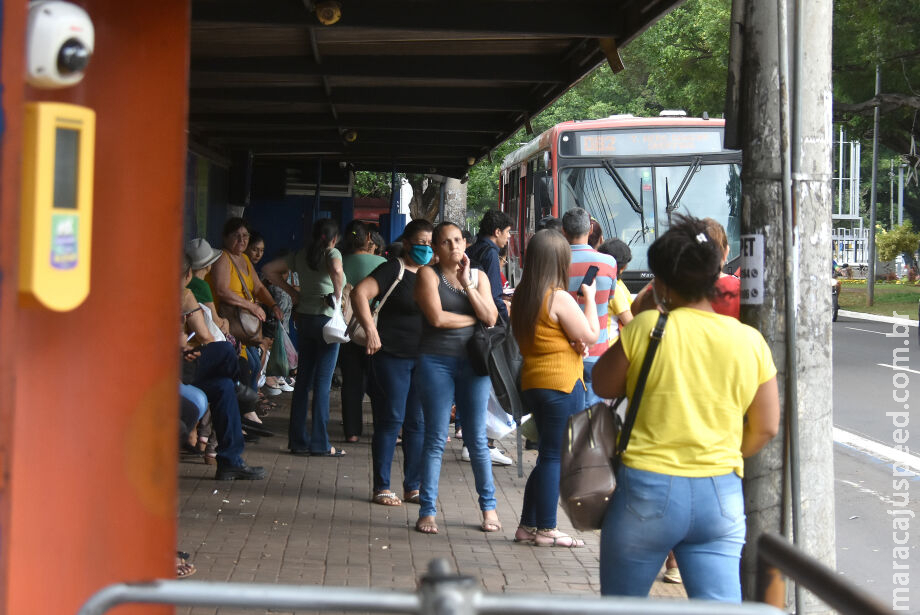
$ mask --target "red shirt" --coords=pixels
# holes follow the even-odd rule
[[[716,313],[740,319],[740,279],[730,275],[721,277],[715,283],[716,293],[711,302],[713,308]]]

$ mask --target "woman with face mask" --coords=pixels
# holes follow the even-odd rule
[[[418,504],[420,479],[420,459],[424,434],[421,403],[416,390],[418,349],[422,333],[422,315],[414,299],[417,272],[432,260],[431,242],[433,227],[426,219],[411,221],[405,228],[402,241],[403,255],[383,263],[361,281],[351,293],[352,307],[367,336],[366,354],[370,357],[369,386],[373,412],[374,431],[372,441],[373,479],[373,502],[387,506],[400,506],[403,500]],[[390,487],[390,470],[400,427],[403,433],[404,479],[402,500]],[[376,324],[370,311],[390,292],[379,312]]]

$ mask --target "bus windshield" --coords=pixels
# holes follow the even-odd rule
[[[574,207],[584,207],[601,225],[605,239],[619,238],[630,246],[633,255],[628,268],[637,271],[648,271],[647,249],[657,236],[668,229],[670,216],[676,213],[688,214],[698,217],[711,217],[722,224],[728,235],[731,255],[739,254],[740,238],[740,165],[732,163],[634,166],[583,166],[562,168],[559,173],[559,215]]]

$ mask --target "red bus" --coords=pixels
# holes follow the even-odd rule
[[[502,208],[513,220],[507,275],[513,286],[519,280],[523,254],[537,222],[546,215],[559,217],[572,207],[583,207],[601,224],[605,239],[618,238],[630,245],[632,260],[622,279],[634,293],[649,280],[647,248],[667,228],[672,214],[681,213],[714,218],[727,229],[732,258],[740,254],[740,151],[724,149],[724,119],[686,118],[682,112],[663,112],[663,117],[612,116],[607,119],[565,122],[554,126],[503,159],[498,197]]]

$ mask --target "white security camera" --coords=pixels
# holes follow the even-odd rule
[[[92,55],[94,46],[94,30],[92,22],[85,10],[75,4],[59,0],[37,0],[30,3],[27,27],[27,82],[33,86],[43,88],[60,88],[74,85],[80,82]]]

